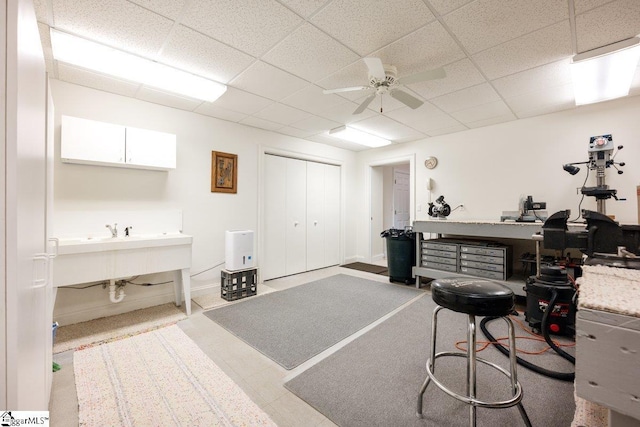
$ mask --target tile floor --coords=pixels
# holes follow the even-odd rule
[[[197,304],[193,304],[193,314],[187,319],[177,323],[222,370],[242,388],[254,402],[260,406],[280,427],[317,426],[335,426],[332,422],[285,388],[284,383],[321,359],[336,351],[356,336],[350,337],[307,362],[291,371],[286,370],[239,339],[220,326],[205,317]],[[77,398],[72,365],[73,350],[55,355],[53,360],[61,365],[62,369],[54,374],[50,411],[51,427],[70,427],[78,425],[78,417]],[[347,274],[388,283],[388,277],[339,267],[331,267],[288,277],[271,280],[265,283],[277,290],[282,290],[337,274]],[[385,259],[379,263],[385,265]],[[363,334],[364,330],[355,335]]]

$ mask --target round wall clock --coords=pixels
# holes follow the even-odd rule
[[[433,169],[437,166],[438,162],[437,158],[435,157],[428,157],[425,161],[424,163],[426,168],[429,169]]]

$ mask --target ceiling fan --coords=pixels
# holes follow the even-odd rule
[[[415,109],[421,106],[424,102],[404,91],[399,89],[400,86],[417,82],[436,79],[443,78],[446,74],[443,68],[434,69],[420,72],[397,80],[397,70],[395,66],[391,65],[383,64],[379,58],[371,57],[363,58],[369,71],[369,85],[323,90],[323,94],[330,94],[355,91],[373,91],[360,105],[352,114],[359,114],[363,112],[373,100],[376,96],[388,93],[394,98],[411,108]]]

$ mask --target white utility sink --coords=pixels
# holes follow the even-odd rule
[[[59,239],[58,254],[70,254],[127,249],[144,248],[189,244],[192,242],[192,237],[178,232],[173,233],[143,234],[123,237],[84,237]]]
[[[143,234],[124,237],[83,237],[59,239],[57,257],[53,264],[53,282],[55,287],[100,281],[120,279],[140,275],[170,271],[174,271],[174,284],[176,305],[180,307],[183,290],[185,297],[187,315],[190,315],[190,275],[192,236],[175,232],[173,233]]]

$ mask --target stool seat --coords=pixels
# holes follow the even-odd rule
[[[515,296],[512,290],[505,285],[486,279],[462,277],[450,277],[431,281],[431,291],[433,301],[440,306],[450,310],[476,316],[507,316],[515,309]]]

